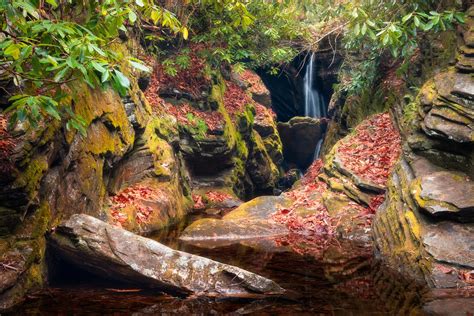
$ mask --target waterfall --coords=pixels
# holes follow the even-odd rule
[[[304,93],[305,97],[304,110],[304,115],[309,117],[316,118],[326,117],[326,106],[325,102],[324,97],[315,87],[314,82],[314,62],[315,58],[314,51],[311,55],[310,60],[306,67],[306,72],[304,78]],[[321,139],[319,139],[316,145],[314,153],[313,160],[318,159],[320,155],[320,151],[324,140],[324,135],[322,135]]]
[[[318,118],[326,116],[326,109],[324,97],[314,86],[314,51],[311,55],[310,60],[306,68],[306,72],[304,78],[304,93],[305,97],[304,110],[304,115],[309,117]]]

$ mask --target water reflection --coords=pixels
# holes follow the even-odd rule
[[[244,315],[248,314],[263,315],[346,315],[433,314],[450,309],[457,312],[469,311],[472,302],[472,293],[460,293],[456,291],[431,292],[419,284],[404,280],[375,262],[369,243],[359,243],[348,240],[335,240],[323,252],[316,255],[304,249],[296,249],[290,245],[279,244],[273,239],[264,239],[222,243],[212,242],[184,243],[177,238],[189,223],[195,220],[196,216],[192,216],[176,226],[151,237],[173,248],[204,256],[229,264],[235,265],[272,279],[289,291],[285,297],[274,298],[237,298],[199,297],[177,298],[158,292],[148,291],[140,289],[114,288],[115,284],[83,283],[79,285],[77,279],[64,283],[58,288],[53,288],[40,292],[29,298],[27,302],[7,315],[171,315],[175,314],[190,315]]]

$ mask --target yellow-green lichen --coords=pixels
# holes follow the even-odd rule
[[[19,175],[15,181],[15,186],[19,188],[25,188],[25,190],[31,198],[34,196],[38,188],[40,182],[44,174],[49,167],[47,159],[45,156],[39,156],[29,161],[27,165],[25,170],[21,173]]]

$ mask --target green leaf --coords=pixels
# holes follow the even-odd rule
[[[365,35],[367,31],[367,24],[365,23],[362,24],[361,33],[363,35]]]
[[[424,31],[428,31],[432,29],[434,27],[434,23],[432,19],[431,21],[427,23],[424,27]]]
[[[92,59],[91,64],[93,67],[95,69],[101,73],[103,73],[107,71],[102,65],[97,62],[93,60]]]
[[[360,25],[361,24],[357,23],[354,28],[353,32],[355,36],[358,36],[360,33]]]
[[[48,100],[43,103],[42,102],[42,106],[47,113],[51,116],[55,118],[56,120],[60,120],[61,118],[57,109],[50,100]]]
[[[102,73],[101,80],[102,83],[104,83],[109,79],[110,73],[107,69],[106,71]]]
[[[128,17],[131,23],[134,24],[136,22],[137,18],[137,17],[136,13],[132,10],[130,11],[129,12]]]
[[[6,48],[4,52],[4,54],[8,56],[12,56],[15,60],[19,59],[21,51],[19,45],[15,44],[12,44]]]
[[[416,16],[414,18],[414,23],[416,27],[419,27],[421,23],[419,18]]]
[[[121,72],[120,71],[115,69],[114,72],[119,83],[123,88],[129,88],[130,86],[130,82],[128,78]]]
[[[402,19],[402,23],[406,23],[409,19],[410,20],[413,15],[413,13],[412,13],[405,15]]]
[[[56,82],[60,82],[65,76],[69,70],[69,68],[67,67],[65,67],[57,73],[54,78],[55,83]]]
[[[136,69],[146,72],[151,72],[150,68],[146,66],[143,64],[130,60],[129,59],[129,63],[132,64],[130,65]]]
[[[58,5],[56,1],[54,0],[47,0],[45,1],[53,7],[53,8],[57,8]]]

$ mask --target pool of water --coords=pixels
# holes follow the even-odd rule
[[[315,256],[290,247],[261,247],[267,243],[263,240],[231,244],[204,243],[194,244],[182,242],[178,237],[187,224],[195,220],[196,216],[190,216],[185,221],[167,230],[150,237],[159,241],[173,248],[204,256],[229,264],[235,265],[272,279],[286,289],[288,293],[283,297],[226,298],[200,297],[176,298],[163,293],[113,284],[95,277],[84,275],[80,271],[68,270],[63,280],[53,282],[52,287],[32,295],[20,306],[6,315],[132,315],[181,314],[218,315],[222,314],[241,315],[251,314],[264,315],[382,315],[398,313],[418,312],[422,314],[422,305],[429,301],[426,290],[410,282],[402,279],[383,270],[368,253],[366,249],[351,249],[328,256]]]

